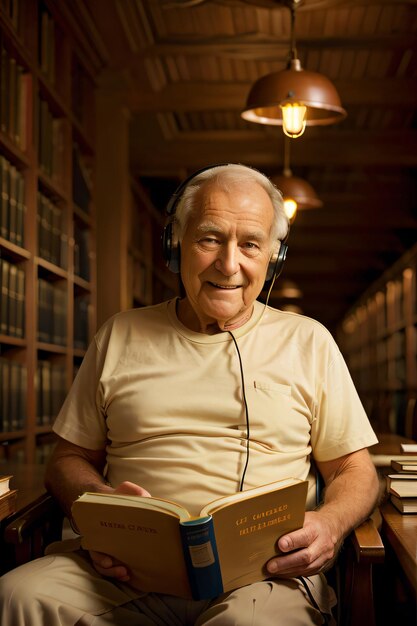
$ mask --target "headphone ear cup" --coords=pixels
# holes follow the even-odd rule
[[[265,282],[269,281],[273,278],[276,279],[282,272],[288,249],[287,244],[281,242],[278,252],[273,254],[269,263],[268,267]]]
[[[180,249],[178,237],[176,233],[175,219],[170,219],[164,227],[162,235],[162,252],[167,268],[174,273],[180,273]]]

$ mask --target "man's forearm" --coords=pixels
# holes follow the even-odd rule
[[[378,499],[379,485],[375,469],[371,461],[366,458],[368,454],[358,455],[357,459],[353,456],[347,459],[346,464],[342,464],[326,487],[324,494],[324,502],[319,512],[332,521],[338,535],[341,540],[355,527],[368,517],[375,507]]]
[[[102,468],[105,464],[101,460],[102,455],[98,452],[86,453],[70,444],[59,443],[48,465],[45,477],[45,483],[46,487],[58,501],[66,514],[70,515],[71,506],[75,499],[85,491],[112,492],[112,488],[107,485],[102,473]]]

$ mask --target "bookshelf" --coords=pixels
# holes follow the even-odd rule
[[[373,425],[378,432],[392,433],[412,438],[417,440],[417,290],[416,285],[417,263],[417,245],[406,253],[373,284],[369,288],[345,316],[338,330],[338,342],[346,359],[356,386]]]
[[[151,200],[150,195],[142,183],[132,175],[132,164],[129,160],[130,148],[130,117],[123,100],[125,89],[123,77],[113,70],[107,70],[100,76],[100,88],[97,92],[96,121],[100,131],[97,135],[96,150],[96,173],[97,191],[95,200],[100,209],[100,218],[97,223],[97,260],[98,325],[104,323],[107,319],[121,310],[153,304],[168,299],[179,292],[178,278],[165,267],[162,257],[161,236],[164,222],[163,207],[157,208]],[[111,118],[112,124],[107,123]]]
[[[0,200],[1,204],[0,237],[0,459],[30,463],[44,461],[53,443],[51,424],[60,407],[83,357],[96,326],[96,228],[94,174],[95,164],[94,113],[95,101],[94,76],[85,54],[79,54],[75,37],[57,3],[47,0],[3,0],[0,4],[1,97],[0,102]]]
[[[154,206],[141,184],[137,181],[131,179],[131,201],[130,205],[131,235],[129,249],[129,278],[131,298],[130,306],[137,307],[158,303],[173,297],[179,293],[179,282],[178,277],[167,269],[163,261],[161,239],[164,223],[163,215]]]

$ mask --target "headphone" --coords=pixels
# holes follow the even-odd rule
[[[162,233],[162,251],[166,266],[174,273],[180,273],[180,246],[177,229],[177,224],[175,216],[176,210],[185,189],[191,181],[203,172],[212,169],[223,166],[229,166],[229,163],[222,163],[202,168],[196,171],[185,179],[174,192],[169,200],[165,210],[167,220]],[[269,262],[265,280],[267,282],[273,279],[275,280],[281,274],[288,249],[286,242],[288,235],[284,241],[277,241],[280,245],[273,253]]]

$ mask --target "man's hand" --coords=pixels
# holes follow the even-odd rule
[[[326,514],[319,511],[311,511],[305,513],[305,519],[303,528],[282,536],[277,543],[282,555],[275,557],[268,562],[267,568],[271,575],[282,577],[309,576],[320,572],[330,567],[336,555],[343,538],[338,535],[334,526]]]
[[[127,567],[122,563],[113,557],[104,553],[93,551],[89,551],[89,552],[93,565],[97,572],[103,576],[115,578],[123,582],[127,582],[130,578],[130,573]],[[125,481],[118,486],[112,493],[116,494],[133,495],[150,497],[150,493],[138,485],[135,484],[128,481]]]
[[[330,567],[344,538],[371,513],[377,501],[379,485],[376,472],[367,450],[362,449],[333,460],[322,462],[315,461],[318,468],[325,481],[324,502],[318,510],[306,512],[303,528],[283,536],[278,540],[278,546],[283,554],[270,560],[266,566],[271,575],[286,577],[313,575]]]

